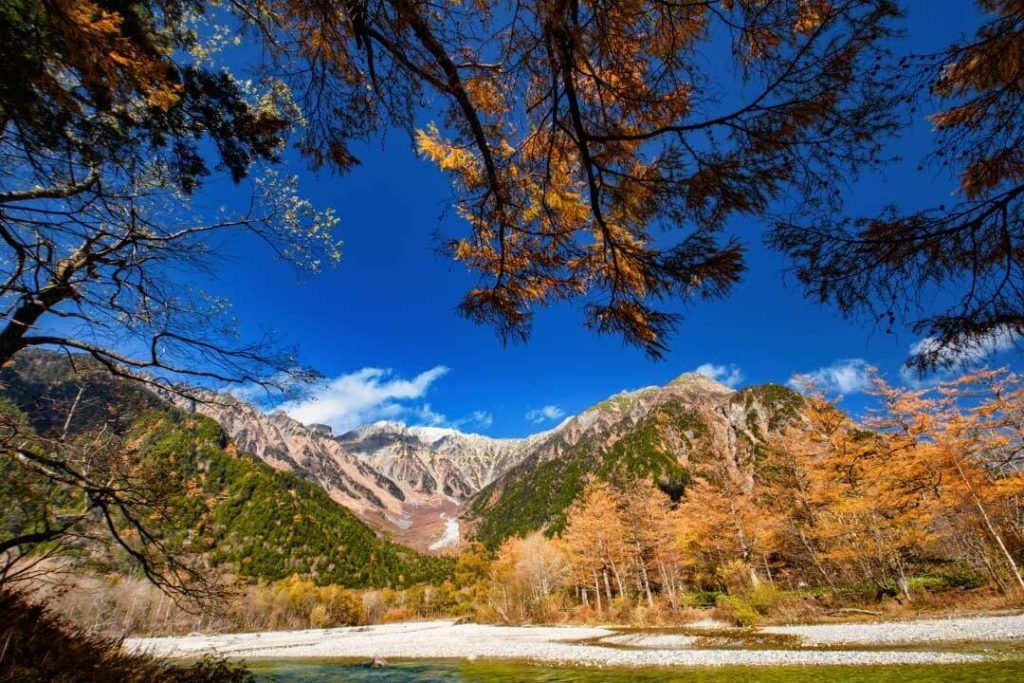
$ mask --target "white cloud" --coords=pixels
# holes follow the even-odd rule
[[[1021,338],[1019,333],[1007,326],[993,331],[988,335],[966,344],[940,347],[935,337],[926,337],[910,345],[908,349],[911,356],[934,353],[935,365],[937,369],[926,376],[922,376],[917,369],[905,366],[899,372],[904,383],[914,388],[923,388],[933,386],[950,377],[953,371],[966,369],[981,364],[991,356],[1014,348]]]
[[[704,363],[693,370],[697,374],[702,375],[729,387],[733,388],[740,384],[744,377],[743,373],[740,368],[733,364],[725,365],[718,365],[710,363]]]
[[[432,383],[448,372],[448,367],[436,366],[409,380],[396,377],[391,369],[365,368],[312,386],[301,398],[283,403],[279,408],[295,419],[305,424],[318,423],[330,425],[336,433],[342,433],[363,424],[383,419],[396,419],[404,415],[411,415],[428,424],[436,424],[445,420],[444,416],[433,411],[429,404],[417,405],[411,403],[424,396]]]
[[[412,408],[410,412],[415,418],[418,424],[430,426],[439,426],[447,423],[447,418],[444,414],[438,413],[432,410],[431,405],[428,403],[423,405]]]
[[[554,421],[564,416],[565,412],[559,406],[553,405],[548,405],[541,408],[533,409],[527,412],[525,416],[527,420],[535,424],[539,424],[548,421]]]
[[[242,384],[233,384],[222,387],[218,389],[240,401],[260,407],[267,407],[279,403],[308,385],[308,378],[299,370],[292,372],[278,372],[264,384],[249,382]]]
[[[865,360],[857,358],[834,361],[831,365],[806,373],[796,373],[789,379],[788,386],[801,391],[810,388],[821,390],[830,393],[836,393],[846,395],[863,392],[871,385],[871,369]]]
[[[276,394],[281,393],[255,383],[248,383],[246,384],[230,386],[223,391],[242,402],[258,405],[274,399]]]
[[[493,415],[488,412],[481,410],[477,410],[464,417],[452,422],[452,426],[458,429],[465,427],[473,427],[485,429],[493,426]]]
[[[483,410],[477,410],[458,419],[450,420],[443,414],[434,411],[429,403],[410,409],[407,413],[413,426],[441,427],[463,431],[471,429],[487,429],[493,425],[493,415]]]

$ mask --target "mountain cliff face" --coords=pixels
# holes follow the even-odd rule
[[[218,422],[240,449],[250,452],[277,469],[290,472],[319,485],[333,498],[361,516],[377,512],[399,513],[406,500],[406,491],[392,480],[378,472],[360,457],[347,451],[334,439],[329,427],[322,425],[305,426],[281,412],[265,413],[250,405],[225,395],[211,396],[201,402],[189,402],[187,407]]]
[[[529,439],[496,439],[476,434],[466,434],[453,429],[426,427],[408,427],[401,423],[384,421],[364,426],[335,438],[348,452],[357,454],[378,471],[393,480],[406,485],[415,491],[427,495],[438,494],[461,501],[476,492],[519,461],[536,436]]]
[[[241,450],[251,452],[275,468],[292,473],[322,487],[333,498],[373,526],[414,548],[440,550],[459,541],[452,526],[463,501],[525,457],[530,446],[543,435],[522,439],[498,439],[441,428],[409,427],[397,422],[380,422],[363,426],[345,434],[335,435],[327,425],[303,425],[281,412],[267,413],[231,397],[220,395],[184,406],[217,421]]]
[[[650,477],[671,496],[681,496],[692,476],[729,476],[751,486],[754,466],[768,436],[780,431],[796,414],[802,400],[799,394],[779,385],[759,385],[735,391],[697,374],[686,374],[664,387],[650,387],[614,396],[568,420],[533,444],[526,457],[467,501],[461,517],[470,534],[493,548],[510,536],[542,528],[557,532],[565,522],[565,513],[590,477],[621,483]]]

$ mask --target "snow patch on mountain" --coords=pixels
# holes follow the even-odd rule
[[[442,536],[429,546],[429,550],[434,551],[440,550],[457,544],[460,539],[460,525],[457,518],[448,517],[445,513],[441,513],[441,518],[445,520],[445,529]]]

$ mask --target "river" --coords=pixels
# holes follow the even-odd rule
[[[1024,659],[1009,659],[1005,661],[967,664],[873,666],[854,667],[842,666],[734,667],[656,669],[571,668],[512,663],[416,662],[394,662],[384,669],[372,669],[365,665],[348,662],[314,661],[282,661],[253,663],[259,683],[626,683],[978,683],[1019,683],[1024,680]]]

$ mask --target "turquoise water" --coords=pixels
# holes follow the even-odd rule
[[[261,683],[612,683],[626,682],[647,683],[789,683],[802,682],[827,683],[1016,683],[1024,682],[1024,661],[1017,659],[994,663],[953,665],[854,667],[747,667],[656,669],[609,669],[554,667],[515,663],[399,662],[378,670],[349,662],[313,661],[309,662],[287,661],[254,663],[252,667]]]

